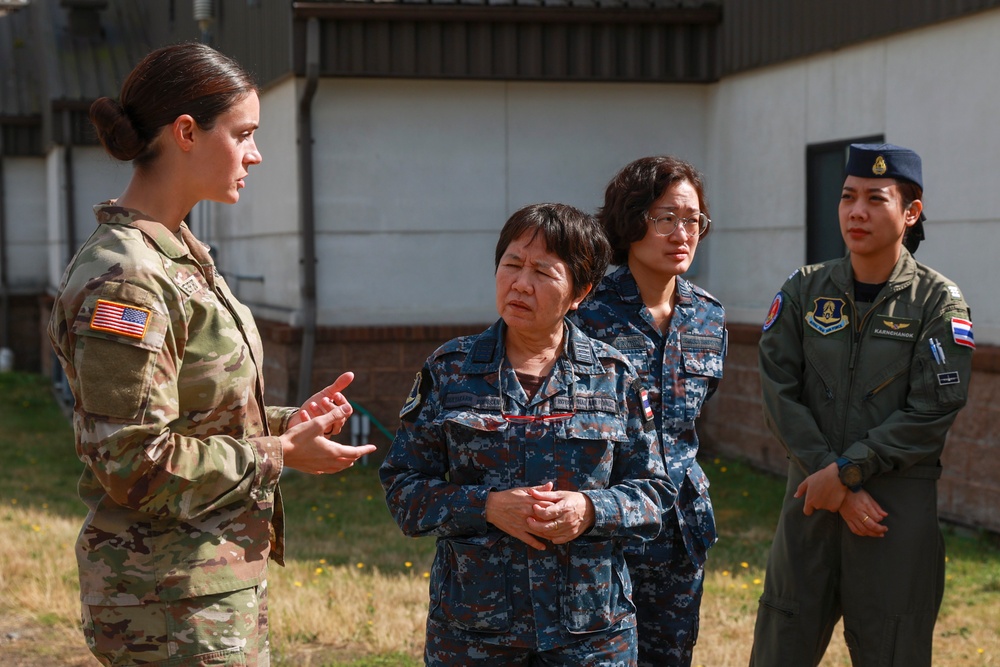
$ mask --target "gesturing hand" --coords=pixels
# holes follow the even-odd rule
[[[355,375],[351,372],[344,372],[335,381],[309,398],[289,420],[289,427],[308,420],[322,414],[333,413],[335,418],[325,434],[334,435],[340,432],[347,420],[353,412],[353,408],[341,392],[353,381]]]
[[[375,451],[376,447],[370,444],[355,447],[344,445],[330,440],[325,436],[342,417],[342,411],[334,408],[327,412],[311,417],[292,426],[279,437],[282,446],[284,465],[305,472],[317,474],[339,472],[352,466],[356,460]]]

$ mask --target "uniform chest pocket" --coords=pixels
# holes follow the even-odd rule
[[[449,453],[449,475],[452,482],[459,484],[497,484],[505,488],[511,463],[511,453],[505,441],[505,420],[498,414],[481,413],[465,409],[445,411],[440,418],[441,426],[447,440]]]
[[[721,339],[705,336],[682,335],[681,340],[682,352],[681,356],[684,369],[683,390],[683,422],[692,424],[700,414],[701,409],[713,386],[717,384],[723,373],[724,358]]]
[[[578,412],[571,418],[560,424],[556,432],[555,445],[555,473],[562,483],[576,489],[592,489],[607,488],[611,483],[615,452],[620,443],[626,442],[628,438],[624,421],[620,415],[603,412]]]
[[[709,336],[683,334],[680,341],[682,353],[682,358],[685,372],[691,375],[695,375],[718,379],[722,377],[724,357],[722,339]]]

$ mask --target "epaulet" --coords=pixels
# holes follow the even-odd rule
[[[721,307],[722,305],[721,301],[705,289],[693,283],[690,283],[694,294],[703,299],[711,302]]]

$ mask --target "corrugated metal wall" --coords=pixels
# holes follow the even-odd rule
[[[406,77],[586,81],[679,82],[702,82],[714,80],[718,67],[715,25],[654,24],[566,24],[562,23],[375,21],[324,21],[322,33],[321,73],[326,76]]]
[[[720,39],[722,43],[721,76],[889,35],[1000,6],[1000,0],[725,0]]]

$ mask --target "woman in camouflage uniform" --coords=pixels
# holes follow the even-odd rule
[[[662,531],[654,542],[629,549],[627,558],[634,585],[638,620],[639,666],[690,666],[699,628],[699,613],[707,551],[716,541],[716,530],[707,477],[696,459],[700,442],[694,425],[705,401],[714,393],[722,375],[726,345],[725,310],[712,295],[680,276],[689,269],[699,245],[711,227],[701,174],[690,164],[669,155],[640,158],[625,166],[609,183],[599,216],[613,248],[612,262],[620,266],[601,281],[593,297],[578,309],[575,319],[586,333],[617,348],[633,363],[648,391],[668,473],[679,492],[675,506],[666,508]]]
[[[147,56],[126,79],[118,102],[104,97],[94,102],[90,114],[102,142],[111,156],[134,163],[133,176],[120,198],[95,206],[98,226],[68,266],[52,311],[49,333],[73,394],[77,453],[86,465],[78,488],[90,511],[77,543],[85,635],[92,651],[104,665],[146,664],[268,665],[266,574],[268,557],[283,562],[283,521],[278,482],[283,465],[314,473],[341,471],[374,447],[347,447],[324,438],[340,429],[352,410],[340,392],[351,382],[350,373],[314,396],[301,409],[269,407],[263,404],[262,345],[251,314],[231,293],[207,249],[192,234],[183,219],[199,200],[236,203],[250,167],[262,161],[253,138],[259,122],[259,101],[254,83],[236,63],[204,45],[186,44],[163,48]]]
[[[519,209],[504,226],[496,249],[496,300],[501,319],[483,333],[450,341],[432,354],[419,374],[401,414],[401,426],[380,472],[391,512],[406,535],[439,538],[431,577],[425,655],[427,665],[546,665],[628,667],[635,665],[635,617],[623,548],[626,539],[649,539],[657,534],[663,506],[671,506],[675,493],[665,474],[645,396],[630,365],[619,352],[582,334],[565,316],[584,299],[607,267],[608,245],[592,217],[565,205],[545,204]]]

